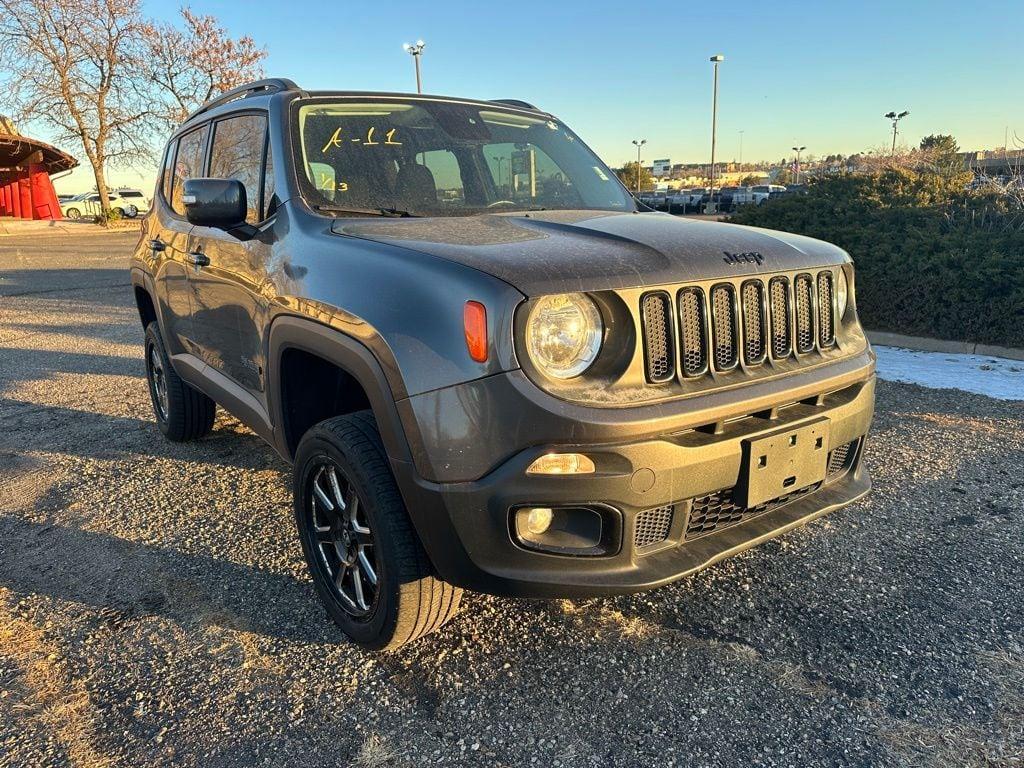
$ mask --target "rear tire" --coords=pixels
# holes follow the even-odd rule
[[[414,530],[391,471],[376,423],[368,410],[329,419],[311,428],[299,443],[293,469],[294,509],[300,539],[317,594],[332,619],[352,641],[369,650],[394,650],[437,629],[457,614],[463,591],[433,576],[429,561]]]
[[[66,218],[72,220],[76,220],[80,219],[82,215],[80,210],[77,208],[69,208],[66,214]]]
[[[209,433],[212,428],[216,413],[216,404],[212,399],[190,386],[178,376],[171,365],[160,335],[158,324],[152,321],[145,331],[145,359],[148,384],[155,415],[160,429],[166,438],[175,442],[183,442],[198,439]]]

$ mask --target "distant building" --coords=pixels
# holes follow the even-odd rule
[[[19,134],[8,118],[0,116],[0,216],[41,220],[62,218],[58,200],[50,178],[52,174],[72,169],[78,165],[78,161],[70,155],[48,144]]]

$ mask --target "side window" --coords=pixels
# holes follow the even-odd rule
[[[185,207],[182,200],[183,194],[183,184],[186,179],[201,177],[207,137],[209,130],[209,126],[204,126],[181,137],[175,159],[171,203],[173,211],[181,216],[185,216]]]
[[[246,114],[218,121],[215,125],[209,174],[212,178],[233,179],[241,181],[246,190],[247,208],[246,222],[256,224],[260,219],[261,176],[266,133],[266,118],[261,115]]]
[[[432,173],[436,199],[448,203],[456,202],[462,204],[465,199],[463,184],[459,162],[455,155],[450,150],[435,150],[420,153],[417,157],[420,165],[424,166]],[[423,181],[424,189],[423,194],[429,198],[430,190],[426,188],[429,184],[429,179],[425,176]]]
[[[276,190],[273,170],[272,153],[268,139],[266,149],[266,158],[264,167],[262,203],[263,209],[263,218],[267,218],[273,213],[277,206],[278,202],[274,196]]]
[[[160,182],[160,191],[164,200],[169,204],[171,200],[171,191],[173,175],[173,164],[177,141],[168,144],[162,170],[162,176]]]

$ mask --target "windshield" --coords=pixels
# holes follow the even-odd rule
[[[636,204],[611,172],[571,131],[557,121],[501,109],[453,102],[377,100],[362,98],[352,101],[302,100],[297,111],[301,187],[308,202],[320,208],[348,211],[435,216],[467,215],[484,212],[567,209],[634,210]]]

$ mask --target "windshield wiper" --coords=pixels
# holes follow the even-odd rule
[[[381,208],[371,209],[349,208],[342,208],[324,205],[315,205],[314,208],[318,211],[327,213],[351,215],[366,216],[377,216],[394,218],[419,217],[407,211],[395,208]]]

